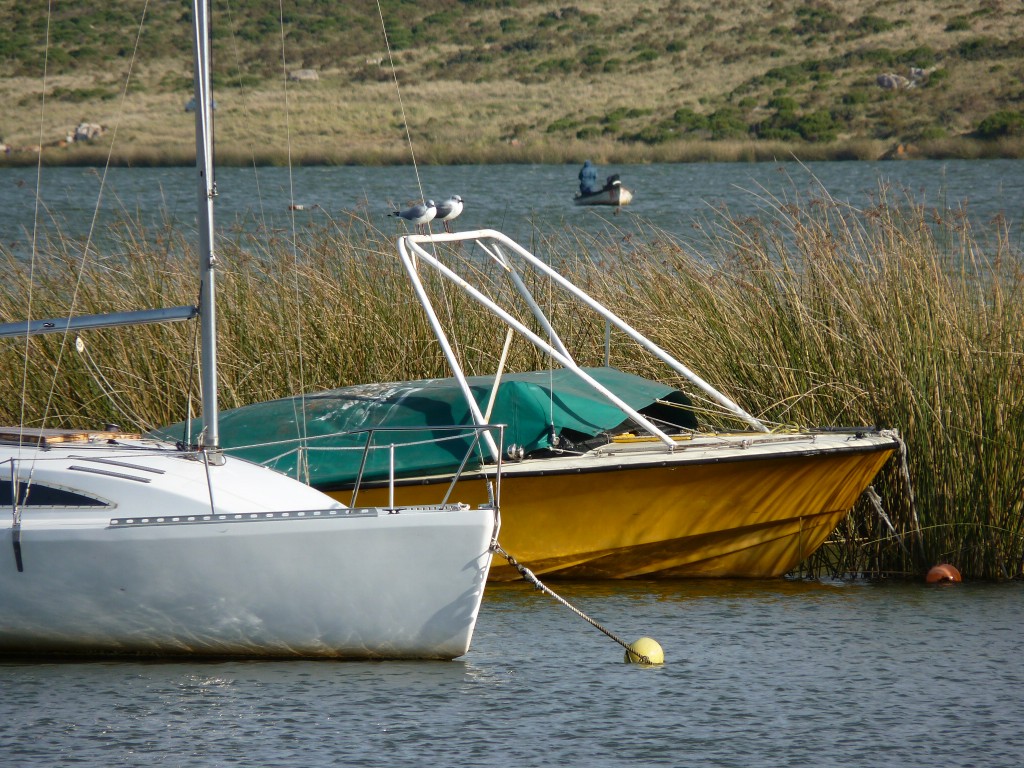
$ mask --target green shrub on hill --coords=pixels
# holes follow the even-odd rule
[[[1008,136],[1024,136],[1024,112],[1007,110],[1001,110],[987,117],[979,124],[977,132],[980,138],[993,139]]]

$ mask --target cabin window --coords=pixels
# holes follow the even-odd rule
[[[65,489],[48,486],[34,482],[30,485],[23,483],[19,483],[19,494],[18,505],[22,507],[107,507],[108,503],[96,498]],[[0,507],[11,507],[13,498],[12,482],[8,479],[0,479]]]

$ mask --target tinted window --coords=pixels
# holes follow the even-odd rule
[[[106,503],[97,499],[67,490],[33,483],[29,486],[24,483],[19,483],[19,506],[56,507],[105,507]],[[0,507],[10,507],[12,503],[12,481],[0,479]]]

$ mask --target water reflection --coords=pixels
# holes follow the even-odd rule
[[[1024,617],[1024,584],[964,584],[947,587],[892,582],[711,581],[551,582],[557,592],[629,640],[647,634],[662,642],[668,659],[664,668],[646,669],[622,663],[621,648],[549,597],[524,583],[489,585],[472,650],[457,662],[234,662],[1,664],[0,747],[12,765],[109,764],[216,766],[453,765],[714,765],[747,767],[789,765],[925,766],[934,764],[1016,766],[1024,756],[1022,676],[1019,663],[1019,628]]]

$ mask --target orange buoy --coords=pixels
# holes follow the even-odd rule
[[[931,568],[927,574],[926,579],[926,583],[958,583],[962,580],[960,572],[954,566],[947,564],[940,564]]]

